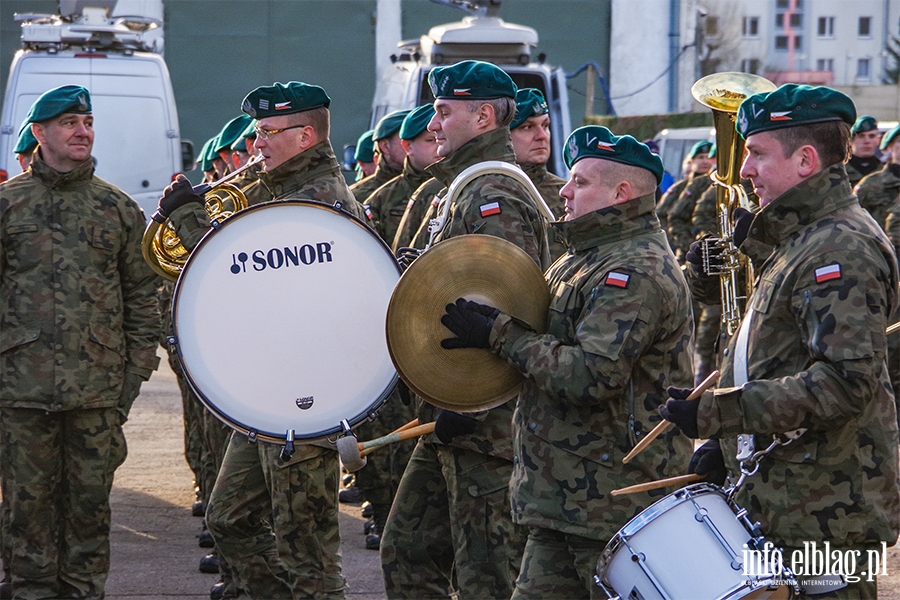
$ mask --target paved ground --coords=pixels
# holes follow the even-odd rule
[[[217,580],[217,576],[198,573],[198,563],[207,551],[198,547],[197,536],[200,531],[200,519],[191,516],[190,507],[193,501],[192,476],[183,458],[183,449],[180,399],[174,377],[163,360],[160,369],[144,387],[126,427],[130,456],[117,473],[113,493],[112,565],[107,588],[108,598],[142,600],[186,598],[208,599],[208,590]],[[363,520],[359,515],[359,507],[341,506],[344,572],[349,584],[348,598],[352,600],[380,600],[385,598],[380,576],[377,552],[364,550]],[[900,599],[900,550],[896,547],[889,550],[888,577],[880,579],[879,600]]]

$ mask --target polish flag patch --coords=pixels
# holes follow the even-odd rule
[[[283,102],[275,103],[275,110],[282,110],[291,108],[291,102],[289,101],[285,101],[287,102]]]
[[[407,205],[407,209],[408,209],[412,208],[415,203],[416,202],[412,199],[410,199]]]
[[[461,89],[454,89],[452,93],[456,96],[469,96],[471,95],[470,88],[465,88]]]
[[[371,210],[370,209],[369,205],[363,205],[364,211],[365,214],[368,220],[372,220],[373,218],[373,214]]]
[[[493,202],[487,204],[481,205],[479,210],[480,210],[481,217],[484,217],[501,213],[501,209],[498,202]]]
[[[815,270],[816,283],[821,283],[832,280],[841,278],[841,266],[837,263],[832,264]]]
[[[629,275],[617,272],[609,272],[605,281],[605,284],[621,288],[626,288],[630,277]]]
[[[789,121],[793,119],[789,116],[791,111],[786,111],[784,112],[772,112],[770,115],[770,121]]]
[[[597,144],[597,149],[611,152],[615,151],[616,144],[614,143],[600,141]]]

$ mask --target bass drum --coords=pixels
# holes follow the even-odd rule
[[[381,405],[398,380],[387,347],[384,326],[388,304],[401,271],[388,246],[361,221],[331,206],[308,201],[282,201],[255,205],[232,216],[203,238],[190,256],[178,280],[172,301],[173,339],[188,382],[206,406],[225,423],[250,436],[273,442],[328,437],[360,422]]]

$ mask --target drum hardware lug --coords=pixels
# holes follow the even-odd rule
[[[258,434],[256,431],[250,431],[247,433],[248,443],[254,444],[257,442]]]
[[[334,208],[335,208],[339,210],[343,209],[343,206],[341,202],[336,202],[333,204]]]
[[[378,412],[377,411],[373,411],[369,413],[368,412],[367,418],[370,422],[376,420],[379,416]]]
[[[212,220],[210,223],[211,227],[216,230],[221,226],[222,221],[216,220]]]
[[[292,428],[286,431],[286,442],[284,447],[281,452],[280,456],[281,460],[285,462],[290,461],[295,451],[294,441],[295,437],[295,432]]]
[[[343,435],[349,435],[353,436],[354,435],[347,420],[343,418],[340,422],[341,431]]]
[[[171,335],[167,337],[167,343],[171,346],[176,346],[177,344],[177,338],[173,335]]]

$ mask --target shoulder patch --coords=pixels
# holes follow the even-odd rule
[[[372,220],[373,218],[373,214],[368,204],[364,204],[363,206],[364,212],[368,220]]]
[[[841,278],[841,268],[839,263],[833,263],[833,264],[822,267],[815,270],[816,283],[821,283],[832,280]]]
[[[492,202],[487,204],[481,205],[479,208],[481,217],[484,217],[501,213],[501,208],[498,202]]]
[[[630,276],[626,274],[617,272],[609,272],[607,276],[604,284],[621,288],[625,288],[627,287]]]

